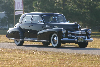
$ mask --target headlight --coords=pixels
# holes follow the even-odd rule
[[[87,32],[87,33],[91,34],[91,30],[90,28]]]
[[[66,31],[65,29],[62,29],[62,32],[63,34],[67,32]]]
[[[79,24],[78,26],[78,30],[80,28]]]
[[[81,29],[81,27],[78,23],[78,29]]]
[[[91,35],[88,35],[88,38],[91,38]]]

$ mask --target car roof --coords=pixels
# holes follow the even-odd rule
[[[30,13],[25,13],[25,15],[51,15],[49,14],[53,15],[51,14],[59,15],[61,13],[51,13],[39,12],[32,12]]]

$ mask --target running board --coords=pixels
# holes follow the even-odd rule
[[[9,38],[11,40],[15,40],[26,41],[38,42],[49,42],[46,40],[37,40],[37,38],[27,38],[21,39]]]

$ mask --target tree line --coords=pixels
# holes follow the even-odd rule
[[[100,1],[98,0],[23,0],[24,4],[24,9],[25,13],[34,12],[49,12],[60,13],[64,14],[67,20],[71,22],[76,22],[80,23],[84,28],[84,26],[93,27],[99,27],[100,23],[100,18],[99,20],[100,16]],[[14,22],[13,18],[14,12],[14,4],[13,0],[0,0],[0,4],[2,5],[0,5],[3,11],[5,11],[6,15],[6,21],[8,21],[8,23],[12,23]],[[20,15],[19,15],[17,16],[16,17],[16,22],[18,22],[18,20],[20,17]]]

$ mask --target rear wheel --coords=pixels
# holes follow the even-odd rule
[[[78,43],[78,44],[80,48],[83,48],[87,47],[88,43],[89,42],[81,42],[83,43]]]
[[[53,47],[60,47],[61,45],[61,39],[55,32],[53,35],[52,33],[51,39],[51,43]]]
[[[14,41],[17,46],[22,46],[24,42],[25,41],[15,40]]]

